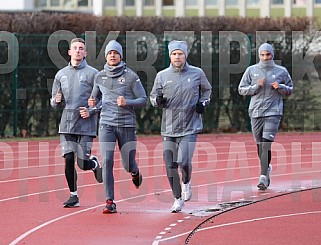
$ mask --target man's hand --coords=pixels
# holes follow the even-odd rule
[[[272,88],[277,90],[278,88],[279,90],[279,83],[275,81],[276,82],[271,83],[271,86]]]
[[[199,114],[203,114],[205,110],[205,107],[202,102],[198,102],[196,105],[196,112]]]
[[[166,103],[167,99],[163,97],[163,94],[159,95],[156,97],[156,100],[157,106],[162,108],[166,106]]]
[[[88,118],[90,115],[88,109],[85,107],[81,107],[79,108],[80,110],[80,116],[83,118]]]
[[[261,87],[263,87],[265,83],[265,80],[263,79],[259,79],[258,81],[258,85]]]
[[[91,96],[88,100],[88,106],[90,107],[94,107],[96,104],[96,100]]]
[[[126,105],[126,100],[123,96],[119,96],[117,99],[117,105],[121,107],[127,106]]]
[[[62,100],[62,94],[60,89],[59,89],[56,94],[55,97],[55,101],[56,103],[60,103]]]

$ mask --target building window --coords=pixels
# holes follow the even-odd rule
[[[255,4],[253,5],[258,5],[259,4],[259,0],[248,0],[248,5]]]
[[[35,3],[35,7],[47,7],[47,0],[36,0]]]
[[[105,0],[106,7],[107,6],[116,6],[116,0]]]
[[[186,5],[189,6],[197,6],[197,0],[186,0]]]
[[[78,6],[88,6],[88,0],[78,0]]]
[[[125,2],[125,6],[135,6],[135,1],[133,0],[126,0]]]
[[[206,5],[217,5],[217,0],[206,0]]]
[[[71,0],[64,0],[63,6],[70,7],[75,7],[73,1]]]
[[[238,3],[238,1],[236,0],[228,0],[226,4],[229,5],[237,5]]]
[[[58,0],[50,0],[50,5],[52,6],[59,7],[60,5],[60,1]]]
[[[174,0],[163,0],[163,5],[166,6],[174,5]]]
[[[144,6],[154,6],[155,5],[154,0],[145,0],[144,4],[146,5]]]

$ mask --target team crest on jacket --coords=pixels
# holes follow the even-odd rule
[[[120,84],[124,84],[125,83],[125,79],[122,75],[119,79],[118,77],[118,83]]]

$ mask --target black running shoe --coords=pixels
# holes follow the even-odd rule
[[[97,163],[97,167],[93,170],[94,174],[95,177],[98,183],[102,183],[103,182],[102,175],[102,168],[99,163],[99,162],[96,156],[91,156],[90,159],[95,162]]]
[[[114,200],[107,200],[106,203],[106,205],[104,209],[103,208],[103,213],[106,214],[113,213],[117,213],[116,206],[116,204],[112,201]]]
[[[70,195],[70,197],[67,201],[63,203],[63,207],[66,208],[78,207],[80,206],[79,201],[79,200],[78,196],[74,195]]]
[[[136,188],[138,189],[139,187],[142,183],[142,176],[140,172],[138,171],[137,173],[133,174],[132,172],[131,176],[132,174],[132,181]]]

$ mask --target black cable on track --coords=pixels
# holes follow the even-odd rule
[[[203,226],[207,223],[209,222],[216,217],[217,217],[227,212],[229,212],[243,207],[258,203],[264,201],[279,197],[283,196],[300,192],[312,190],[321,188],[321,186],[317,186],[319,187],[311,187],[304,189],[297,190],[283,193],[269,197],[258,200],[252,202],[246,203],[242,205],[236,207],[230,208],[212,216],[208,218],[202,222],[195,228],[191,231],[191,232],[187,237],[185,241],[185,244],[189,244],[189,242],[193,235]]]

